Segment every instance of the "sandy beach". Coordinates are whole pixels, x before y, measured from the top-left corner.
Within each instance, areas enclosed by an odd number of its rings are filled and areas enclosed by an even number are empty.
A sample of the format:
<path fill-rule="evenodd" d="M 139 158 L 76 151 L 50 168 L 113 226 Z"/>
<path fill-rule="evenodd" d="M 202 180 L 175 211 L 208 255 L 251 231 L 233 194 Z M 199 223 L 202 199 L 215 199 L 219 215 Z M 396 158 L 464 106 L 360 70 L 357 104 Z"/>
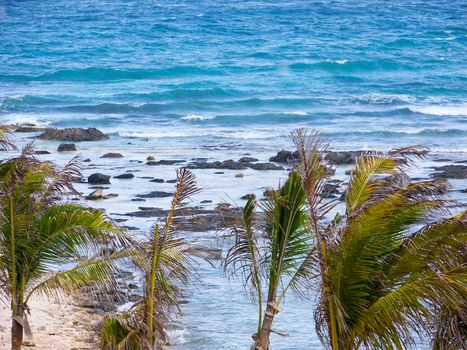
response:
<path fill-rule="evenodd" d="M 60 303 L 53 299 L 35 296 L 30 302 L 31 313 L 29 316 L 29 320 L 33 337 L 34 346 L 23 346 L 25 349 L 30 348 L 45 350 L 77 350 L 94 349 L 98 348 L 98 338 L 95 331 L 96 325 L 102 317 L 97 311 L 68 304 L 66 302 Z M 0 304 L 0 349 L 5 350 L 10 349 L 10 331 L 11 321 L 9 308 L 5 304 Z"/>

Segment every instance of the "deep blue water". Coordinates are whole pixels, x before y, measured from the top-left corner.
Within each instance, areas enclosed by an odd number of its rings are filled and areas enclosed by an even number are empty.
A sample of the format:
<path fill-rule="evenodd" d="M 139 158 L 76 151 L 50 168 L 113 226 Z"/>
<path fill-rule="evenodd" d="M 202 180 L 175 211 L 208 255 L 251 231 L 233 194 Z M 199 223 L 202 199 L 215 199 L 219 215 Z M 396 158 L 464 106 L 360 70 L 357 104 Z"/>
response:
<path fill-rule="evenodd" d="M 201 143 L 208 138 L 262 139 L 272 141 L 285 136 L 294 126 L 307 126 L 319 129 L 341 148 L 412 141 L 428 143 L 435 149 L 465 151 L 466 126 L 467 104 L 467 65 L 466 61 L 467 27 L 467 3 L 463 1 L 343 1 L 321 2 L 295 1 L 156 1 L 62 1 L 0 1 L 0 117 L 2 121 L 32 121 L 60 126 L 96 126 L 121 135 L 179 138 L 189 135 L 202 135 Z"/>

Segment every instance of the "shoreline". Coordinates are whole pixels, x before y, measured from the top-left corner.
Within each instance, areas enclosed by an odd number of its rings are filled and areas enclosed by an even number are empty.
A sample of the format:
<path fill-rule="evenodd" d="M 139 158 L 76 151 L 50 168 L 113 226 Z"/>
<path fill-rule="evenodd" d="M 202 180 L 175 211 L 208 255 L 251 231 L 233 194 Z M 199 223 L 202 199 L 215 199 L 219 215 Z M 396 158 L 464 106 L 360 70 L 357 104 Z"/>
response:
<path fill-rule="evenodd" d="M 48 298 L 44 296 L 33 296 L 29 304 L 31 311 L 28 317 L 33 337 L 34 346 L 22 345 L 26 349 L 32 348 L 43 350 L 86 350 L 96 349 L 99 345 L 99 340 L 98 335 L 95 330 L 102 317 L 103 313 L 95 309 L 86 308 L 74 305 L 70 300 L 65 299 L 60 303 L 52 298 Z M 11 321 L 9 308 L 4 304 L 0 304 L 0 350 L 6 350 L 10 349 L 10 331 Z"/>

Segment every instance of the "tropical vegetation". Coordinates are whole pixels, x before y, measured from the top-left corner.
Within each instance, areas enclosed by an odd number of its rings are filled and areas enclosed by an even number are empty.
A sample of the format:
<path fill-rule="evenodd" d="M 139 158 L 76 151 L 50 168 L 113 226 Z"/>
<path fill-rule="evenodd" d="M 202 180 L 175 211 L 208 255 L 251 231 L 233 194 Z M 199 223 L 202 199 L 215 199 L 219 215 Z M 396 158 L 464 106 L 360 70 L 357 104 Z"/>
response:
<path fill-rule="evenodd" d="M 134 264 L 141 273 L 144 284 L 142 300 L 136 303 L 126 312 L 106 317 L 101 328 L 101 349 L 106 350 L 120 349 L 133 350 L 141 350 L 158 349 L 169 342 L 167 331 L 167 325 L 180 311 L 181 298 L 188 290 L 188 286 L 192 278 L 196 274 L 194 258 L 200 258 L 210 261 L 215 257 L 215 252 L 211 250 L 188 241 L 177 232 L 176 228 L 175 215 L 181 211 L 189 198 L 200 191 L 196 184 L 195 176 L 186 168 L 177 170 L 177 182 L 170 209 L 162 223 L 156 223 L 153 227 L 148 238 L 132 249 L 131 257 Z"/>
<path fill-rule="evenodd" d="M 24 334 L 31 337 L 27 316 L 29 309 L 28 303 L 33 295 L 40 293 L 47 295 L 73 291 L 82 287 L 90 285 L 105 293 L 115 288 L 114 273 L 116 267 L 111 256 L 102 253 L 104 246 L 116 251 L 128 243 L 123 233 L 103 212 L 75 204 L 64 202 L 64 195 L 68 193 L 79 195 L 72 186 L 72 180 L 81 177 L 76 159 L 71 160 L 63 169 L 58 169 L 51 163 L 38 161 L 33 155 L 32 147 L 27 145 L 17 157 L 0 161 L 0 297 L 11 306 L 12 317 L 11 336 L 11 348 L 16 350 L 21 348 Z M 11 145 L 3 133 L 3 146 Z"/>

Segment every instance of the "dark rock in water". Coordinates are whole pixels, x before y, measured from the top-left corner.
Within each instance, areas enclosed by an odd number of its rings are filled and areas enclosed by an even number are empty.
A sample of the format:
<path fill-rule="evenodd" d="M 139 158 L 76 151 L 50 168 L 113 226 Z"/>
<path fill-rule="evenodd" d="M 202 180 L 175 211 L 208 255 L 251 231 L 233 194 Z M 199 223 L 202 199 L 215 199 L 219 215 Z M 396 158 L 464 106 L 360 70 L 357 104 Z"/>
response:
<path fill-rule="evenodd" d="M 155 157 L 153 156 L 149 156 L 145 159 L 148 161 L 155 161 Z"/>
<path fill-rule="evenodd" d="M 91 162 L 91 159 L 88 158 L 82 161 L 83 162 Z"/>
<path fill-rule="evenodd" d="M 242 163 L 247 163 L 254 162 L 258 161 L 258 159 L 251 157 L 243 157 L 239 159 L 239 162 Z"/>
<path fill-rule="evenodd" d="M 136 202 L 145 202 L 146 200 L 142 198 L 134 198 L 132 199 L 131 200 L 131 201 Z"/>
<path fill-rule="evenodd" d="M 38 139 L 45 140 L 73 141 L 75 142 L 84 141 L 96 141 L 105 140 L 109 138 L 109 137 L 97 129 L 95 128 L 90 128 L 86 129 L 80 128 L 67 128 L 62 130 L 51 128 L 47 128 L 42 134 L 37 137 Z"/>
<path fill-rule="evenodd" d="M 64 144 L 60 144 L 57 150 L 59 152 L 67 152 L 76 151 L 76 147 L 75 144 L 62 143 Z"/>
<path fill-rule="evenodd" d="M 467 160 L 462 160 L 458 161 L 453 162 L 456 164 L 467 164 Z"/>
<path fill-rule="evenodd" d="M 37 155 L 45 155 L 50 154 L 50 152 L 43 150 L 37 150 L 39 151 L 34 151 L 34 154 Z"/>
<path fill-rule="evenodd" d="M 116 152 L 109 152 L 111 153 L 107 153 L 100 157 L 103 158 L 121 158 L 124 156 L 120 153 Z"/>
<path fill-rule="evenodd" d="M 162 210 L 164 209 L 153 207 L 138 207 L 138 209 L 142 211 L 147 210 L 155 211 L 158 210 Z"/>
<path fill-rule="evenodd" d="M 404 173 L 396 173 L 394 174 L 389 176 L 386 180 L 387 181 L 389 181 L 394 184 L 398 187 L 401 188 L 405 188 L 411 184 L 411 177 Z"/>
<path fill-rule="evenodd" d="M 293 152 L 285 150 L 281 150 L 274 156 L 269 159 L 270 161 L 274 162 L 287 164 L 287 163 L 299 160 L 299 155 L 298 151 Z"/>
<path fill-rule="evenodd" d="M 126 173 L 116 176 L 114 176 L 114 178 L 119 179 L 131 179 L 135 177 L 134 174 L 130 173 Z"/>
<path fill-rule="evenodd" d="M 467 188 L 460 190 L 461 193 L 467 193 Z"/>
<path fill-rule="evenodd" d="M 159 198 L 170 197 L 174 194 L 170 192 L 160 191 L 151 191 L 151 192 L 144 194 L 140 194 L 136 195 L 136 197 L 141 198 Z"/>
<path fill-rule="evenodd" d="M 102 189 L 97 189 L 85 197 L 85 199 L 90 200 L 96 200 L 103 199 L 103 193 Z"/>
<path fill-rule="evenodd" d="M 218 161 L 210 162 L 193 162 L 188 164 L 187 168 L 192 169 L 221 169 L 238 170 L 242 170 L 246 169 L 246 166 L 233 160 L 226 160 L 222 162 Z"/>
<path fill-rule="evenodd" d="M 340 185 L 339 183 L 326 183 L 323 187 L 322 193 L 319 195 L 324 196 L 326 196 L 338 194 L 340 193 L 338 189 L 339 189 Z"/>
<path fill-rule="evenodd" d="M 118 194 L 112 194 L 104 195 L 102 189 L 97 189 L 88 195 L 89 196 L 84 197 L 88 200 L 93 200 L 108 199 L 118 197 Z"/>
<path fill-rule="evenodd" d="M 14 132 L 21 133 L 28 133 L 41 132 L 45 130 L 47 128 L 43 128 L 34 126 L 30 126 L 24 125 L 25 126 L 20 126 L 15 129 Z"/>
<path fill-rule="evenodd" d="M 144 162 L 143 161 L 137 160 L 129 160 L 130 163 L 136 163 L 140 164 Z"/>
<path fill-rule="evenodd" d="M 166 183 L 176 183 L 177 181 L 177 179 L 170 179 L 172 180 L 167 180 Z"/>
<path fill-rule="evenodd" d="M 148 182 L 160 183 L 164 183 L 165 181 L 163 179 L 157 178 L 155 179 L 153 179 Z"/>
<path fill-rule="evenodd" d="M 103 173 L 94 173 L 88 177 L 88 183 L 93 184 L 110 184 L 110 176 L 102 174 Z"/>
<path fill-rule="evenodd" d="M 202 204 L 212 203 L 212 200 L 204 200 L 199 203 L 203 203 Z"/>
<path fill-rule="evenodd" d="M 337 165 L 354 164 L 358 156 L 362 155 L 363 154 L 367 152 L 363 151 L 351 151 L 333 152 L 331 151 L 326 154 L 325 158 L 329 163 L 333 165 Z"/>
<path fill-rule="evenodd" d="M 440 158 L 436 159 L 433 159 L 434 162 L 451 162 L 452 160 L 445 158 Z"/>
<path fill-rule="evenodd" d="M 145 164 L 149 166 L 167 165 L 174 165 L 178 164 L 183 163 L 186 161 L 184 160 L 162 160 L 158 161 L 149 161 Z"/>
<path fill-rule="evenodd" d="M 128 285 L 129 290 L 130 289 L 138 289 L 138 286 L 136 284 L 130 283 Z"/>
<path fill-rule="evenodd" d="M 283 170 L 285 169 L 281 166 L 278 166 L 272 163 L 268 162 L 266 163 L 246 163 L 247 166 L 252 169 L 257 170 Z"/>
<path fill-rule="evenodd" d="M 467 166 L 463 165 L 445 165 L 447 166 L 437 167 L 434 168 L 437 172 L 433 174 L 432 173 L 432 177 L 437 178 L 443 178 L 462 179 L 466 179 L 467 177 Z"/>
<path fill-rule="evenodd" d="M 240 170 L 244 170 L 250 168 L 256 170 L 283 170 L 283 167 L 276 165 L 272 163 L 264 163 L 238 162 L 231 160 L 208 162 L 193 162 L 188 164 L 187 168 L 192 169 L 217 169 Z"/>
<path fill-rule="evenodd" d="M 89 189 L 98 189 L 105 190 L 103 189 L 108 189 L 111 187 L 99 186 L 90 186 Z"/>
<path fill-rule="evenodd" d="M 247 200 L 251 198 L 255 198 L 255 195 L 253 194 L 247 194 L 241 197 L 240 198 L 240 199 L 245 200 Z"/>
<path fill-rule="evenodd" d="M 216 171 L 218 172 L 214 172 L 214 174 L 224 174 L 224 172 L 220 171 Z"/>

